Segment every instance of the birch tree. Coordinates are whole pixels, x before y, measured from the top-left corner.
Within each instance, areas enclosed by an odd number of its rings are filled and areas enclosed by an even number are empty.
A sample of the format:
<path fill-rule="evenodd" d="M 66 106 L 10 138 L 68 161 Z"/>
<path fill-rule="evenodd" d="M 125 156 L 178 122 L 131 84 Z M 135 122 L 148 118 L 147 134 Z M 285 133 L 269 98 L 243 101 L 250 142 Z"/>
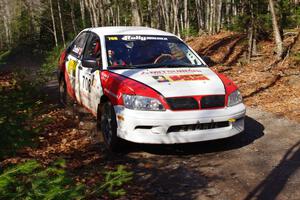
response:
<path fill-rule="evenodd" d="M 49 2 L 51 17 L 52 23 L 53 33 L 55 44 L 55 46 L 58 46 L 58 42 L 56 28 L 56 24 L 54 16 L 52 1 L 53 0 L 49 0 Z"/>
<path fill-rule="evenodd" d="M 65 45 L 65 38 L 64 33 L 65 35 L 64 31 L 63 20 L 62 22 L 61 7 L 59 1 L 59 0 L 57 2 L 59 17 L 61 32 L 62 40 L 64 47 Z"/>
<path fill-rule="evenodd" d="M 280 30 L 278 24 L 277 18 L 274 6 L 274 4 L 273 0 L 269 0 L 270 12 L 271 12 L 272 20 L 273 32 L 276 44 L 276 50 L 277 56 L 278 58 L 282 58 L 283 54 L 283 44 L 282 39 L 280 34 Z"/>
<path fill-rule="evenodd" d="M 137 0 L 130 0 L 132 12 L 132 25 L 136 26 L 140 26 L 142 25 L 141 21 L 141 17 L 139 13 L 138 7 L 138 3 Z"/>

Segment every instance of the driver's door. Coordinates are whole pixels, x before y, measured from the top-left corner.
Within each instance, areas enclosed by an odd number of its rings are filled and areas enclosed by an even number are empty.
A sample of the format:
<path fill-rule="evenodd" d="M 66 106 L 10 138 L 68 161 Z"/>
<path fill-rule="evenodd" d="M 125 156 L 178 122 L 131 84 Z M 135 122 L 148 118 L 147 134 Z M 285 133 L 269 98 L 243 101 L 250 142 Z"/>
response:
<path fill-rule="evenodd" d="M 72 44 L 70 53 L 67 55 L 66 64 L 66 69 L 65 78 L 67 86 L 68 92 L 68 93 L 80 103 L 81 101 L 78 91 L 78 80 L 77 76 L 78 72 L 78 67 L 80 66 L 83 50 L 85 46 L 88 36 L 88 32 L 81 32 L 76 38 Z"/>
<path fill-rule="evenodd" d="M 81 64 L 79 67 L 79 87 L 82 104 L 96 116 L 98 105 L 100 101 L 100 97 L 102 96 L 102 89 L 100 79 L 99 71 L 102 65 L 101 52 L 101 45 L 99 36 L 91 32 L 88 40 L 86 46 L 83 56 Z M 96 61 L 97 65 L 90 65 L 89 63 Z"/>

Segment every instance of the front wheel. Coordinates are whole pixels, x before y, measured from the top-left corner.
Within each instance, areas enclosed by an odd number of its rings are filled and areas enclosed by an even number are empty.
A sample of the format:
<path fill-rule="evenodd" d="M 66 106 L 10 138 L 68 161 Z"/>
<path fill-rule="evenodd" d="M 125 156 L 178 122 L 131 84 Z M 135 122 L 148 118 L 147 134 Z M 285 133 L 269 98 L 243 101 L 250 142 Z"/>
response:
<path fill-rule="evenodd" d="M 98 109 L 97 124 L 97 130 L 98 134 L 101 130 L 102 133 L 104 142 L 107 149 L 113 152 L 118 152 L 121 148 L 121 140 L 117 135 L 117 126 L 116 115 L 113 107 L 111 103 L 110 102 L 106 102 L 100 105 L 99 104 L 100 109 Z"/>

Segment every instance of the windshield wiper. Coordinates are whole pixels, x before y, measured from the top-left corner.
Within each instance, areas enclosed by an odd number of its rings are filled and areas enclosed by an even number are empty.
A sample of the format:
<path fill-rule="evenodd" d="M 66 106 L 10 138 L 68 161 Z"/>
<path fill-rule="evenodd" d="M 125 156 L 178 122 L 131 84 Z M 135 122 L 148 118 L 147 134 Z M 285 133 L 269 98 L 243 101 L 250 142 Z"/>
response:
<path fill-rule="evenodd" d="M 134 65 L 116 65 L 112 66 L 108 66 L 108 69 L 114 70 L 115 69 L 133 69 L 138 68 Z"/>
<path fill-rule="evenodd" d="M 182 67 L 180 68 L 197 67 L 205 67 L 205 65 L 192 64 L 182 63 L 158 63 L 154 64 L 149 64 L 131 65 L 122 65 L 110 66 L 107 68 L 112 70 L 117 69 L 139 69 L 156 68 L 165 68 L 163 67 L 171 68 Z"/>
<path fill-rule="evenodd" d="M 113 69 L 111 70 L 116 69 L 135 69 L 150 68 L 156 68 L 161 67 L 161 65 L 155 64 L 140 64 L 138 65 L 122 65 L 108 66 L 108 69 Z"/>
<path fill-rule="evenodd" d="M 188 67 L 205 67 L 205 65 L 201 64 L 203 65 L 195 64 L 179 63 L 161 63 L 160 66 L 163 67 L 167 67 L 171 68 L 175 67 L 173 68 L 179 67 L 183 68 Z"/>

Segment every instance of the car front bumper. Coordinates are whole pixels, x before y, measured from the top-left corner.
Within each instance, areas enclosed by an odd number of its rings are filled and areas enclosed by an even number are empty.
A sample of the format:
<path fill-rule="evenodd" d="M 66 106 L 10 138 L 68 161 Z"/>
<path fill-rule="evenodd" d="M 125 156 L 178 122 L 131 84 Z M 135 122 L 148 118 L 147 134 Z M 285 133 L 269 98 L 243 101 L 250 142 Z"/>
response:
<path fill-rule="evenodd" d="M 232 107 L 227 107 L 219 109 L 184 111 L 172 111 L 168 110 L 164 111 L 139 111 L 127 109 L 122 106 L 114 106 L 118 124 L 118 136 L 128 141 L 138 143 L 161 144 L 165 144 L 186 143 L 220 139 L 230 137 L 244 131 L 244 119 L 246 110 L 244 104 L 239 104 Z M 216 127 L 210 124 L 219 124 L 227 124 L 224 126 Z M 174 129 L 169 127 L 184 127 L 181 129 L 176 128 Z"/>

